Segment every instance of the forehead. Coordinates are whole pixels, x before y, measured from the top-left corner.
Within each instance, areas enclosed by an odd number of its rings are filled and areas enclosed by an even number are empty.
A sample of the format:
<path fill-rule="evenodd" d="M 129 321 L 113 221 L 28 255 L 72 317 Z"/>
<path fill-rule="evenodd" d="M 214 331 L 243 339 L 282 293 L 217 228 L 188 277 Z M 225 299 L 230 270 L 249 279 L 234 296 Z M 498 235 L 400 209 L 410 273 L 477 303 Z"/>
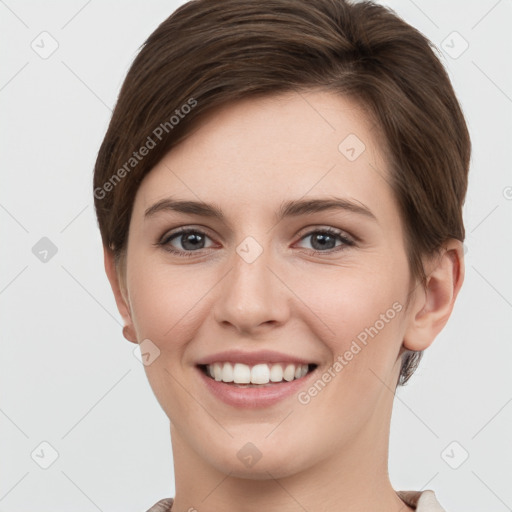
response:
<path fill-rule="evenodd" d="M 316 91 L 286 93 L 242 100 L 224 106 L 210 113 L 192 134 L 169 152 L 144 179 L 137 194 L 134 213 L 141 214 L 156 201 L 170 195 L 193 200 L 213 201 L 241 209 L 248 214 L 260 212 L 268 205 L 269 210 L 276 209 L 283 200 L 311 196 L 341 196 L 358 200 L 378 210 L 394 199 L 388 183 L 388 172 L 379 132 L 363 109 L 354 101 L 332 93 Z"/>

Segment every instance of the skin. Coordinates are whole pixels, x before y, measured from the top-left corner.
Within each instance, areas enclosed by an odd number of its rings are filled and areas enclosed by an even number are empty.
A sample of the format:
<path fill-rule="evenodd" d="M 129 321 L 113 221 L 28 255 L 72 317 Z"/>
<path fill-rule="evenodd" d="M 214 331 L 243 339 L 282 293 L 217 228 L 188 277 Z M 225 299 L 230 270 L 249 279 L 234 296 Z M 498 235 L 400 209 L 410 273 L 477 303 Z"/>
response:
<path fill-rule="evenodd" d="M 355 102 L 328 92 L 312 90 L 238 101 L 222 108 L 203 120 L 198 129 L 176 147 L 146 176 L 137 192 L 129 230 L 126 267 L 116 269 L 112 253 L 105 247 L 105 267 L 125 326 L 125 337 L 136 343 L 148 338 L 161 352 L 145 369 L 152 389 L 170 420 L 176 487 L 174 511 L 242 512 L 281 511 L 367 510 L 396 512 L 410 510 L 398 497 L 390 484 L 387 468 L 390 417 L 403 349 L 424 350 L 430 345 L 449 318 L 464 275 L 462 243 L 450 239 L 438 257 L 424 260 L 429 278 L 425 289 L 411 278 L 405 251 L 404 232 L 396 201 L 387 179 L 389 172 L 381 136 Z M 319 363 L 319 376 L 350 348 L 352 341 L 397 302 L 405 307 L 307 404 L 300 403 L 295 394 L 266 409 L 241 409 L 223 403 L 207 391 L 194 366 L 198 358 L 232 348 L 250 351 L 269 349 L 304 357 Z M 275 215 L 283 200 L 329 198 L 336 195 L 369 207 L 376 219 L 349 211 L 332 210 L 275 221 Z M 225 221 L 167 210 L 145 219 L 145 209 L 169 196 L 217 204 L 227 216 Z M 167 246 L 193 254 L 190 258 L 173 255 L 155 243 L 182 227 L 194 227 L 207 235 L 203 245 L 194 246 L 178 235 Z M 352 132 L 367 146 L 357 159 L 350 162 L 337 147 Z M 313 232 L 329 227 L 345 232 L 356 242 L 347 246 L 336 237 L 323 249 Z M 264 252 L 250 264 L 235 251 L 247 236 L 253 237 Z M 247 468 L 236 455 L 248 441 L 257 447 L 262 459 Z"/>

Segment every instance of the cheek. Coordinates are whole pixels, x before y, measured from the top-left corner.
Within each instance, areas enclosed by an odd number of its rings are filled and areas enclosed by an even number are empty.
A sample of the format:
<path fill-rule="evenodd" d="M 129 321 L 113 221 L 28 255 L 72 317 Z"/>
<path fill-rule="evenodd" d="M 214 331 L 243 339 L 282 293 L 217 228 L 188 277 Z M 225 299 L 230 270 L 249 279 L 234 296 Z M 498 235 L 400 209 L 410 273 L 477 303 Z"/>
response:
<path fill-rule="evenodd" d="M 321 320 L 314 323 L 319 327 L 315 334 L 329 349 L 333 363 L 318 377 L 329 382 L 324 388 L 321 383 L 316 387 L 321 390 L 322 397 L 317 400 L 317 389 L 305 390 L 304 400 L 311 398 L 313 407 L 320 414 L 326 404 L 334 404 L 333 414 L 343 414 L 347 411 L 352 411 L 351 418 L 346 421 L 356 428 L 376 407 L 384 387 L 380 379 L 392 386 L 398 354 L 403 338 L 405 302 L 408 282 L 407 266 L 401 268 L 397 263 L 393 267 L 390 263 L 381 267 L 338 268 L 329 279 L 306 278 L 298 291 L 312 307 L 313 311 Z M 310 314 L 310 320 L 315 316 Z"/>
<path fill-rule="evenodd" d="M 347 268 L 340 267 L 330 272 L 302 272 L 300 280 L 296 278 L 293 287 L 294 291 L 312 311 L 308 315 L 313 319 L 312 313 L 317 319 L 315 324 L 322 327 L 317 336 L 331 347 L 333 353 L 342 353 L 349 348 L 352 340 L 359 339 L 363 344 L 366 338 L 371 339 L 377 335 L 376 330 L 380 334 L 396 332 L 401 320 L 400 310 L 403 310 L 403 302 L 406 296 L 407 276 L 403 269 L 387 267 L 379 268 L 362 266 Z"/>
<path fill-rule="evenodd" d="M 135 326 L 139 339 L 149 338 L 157 344 L 160 349 L 165 349 L 164 340 L 172 341 L 173 345 L 178 344 L 180 340 L 186 338 L 186 327 L 194 316 L 205 289 L 204 280 L 192 273 L 181 270 L 177 266 L 163 265 L 150 260 L 143 262 L 134 258 L 130 282 L 130 298 Z"/>
<path fill-rule="evenodd" d="M 314 323 L 319 327 L 315 334 L 329 349 L 333 362 L 318 377 L 324 384 L 317 380 L 310 389 L 304 389 L 301 403 L 309 403 L 306 409 L 316 412 L 311 417 L 321 417 L 329 403 L 329 416 L 341 415 L 347 430 L 356 429 L 370 417 L 386 389 L 381 380 L 391 386 L 402 339 L 404 324 L 405 299 L 407 292 L 407 272 L 389 267 L 376 272 L 348 269 L 339 269 L 330 280 L 305 279 L 299 293 L 305 297 L 316 315 L 309 314 L 311 326 L 315 315 L 322 320 Z"/>
<path fill-rule="evenodd" d="M 198 286 L 196 280 L 191 283 L 187 273 L 175 266 L 159 264 L 150 258 L 145 260 L 135 255 L 132 259 L 132 266 L 129 270 L 130 300 L 132 308 L 132 317 L 138 340 L 149 339 L 158 348 L 158 356 L 149 364 L 144 366 L 145 373 L 156 398 L 165 412 L 172 417 L 171 411 L 182 411 L 186 417 L 190 412 L 190 398 L 180 385 L 184 381 L 182 364 L 188 343 L 194 338 L 197 322 L 197 313 L 204 290 L 204 286 Z"/>

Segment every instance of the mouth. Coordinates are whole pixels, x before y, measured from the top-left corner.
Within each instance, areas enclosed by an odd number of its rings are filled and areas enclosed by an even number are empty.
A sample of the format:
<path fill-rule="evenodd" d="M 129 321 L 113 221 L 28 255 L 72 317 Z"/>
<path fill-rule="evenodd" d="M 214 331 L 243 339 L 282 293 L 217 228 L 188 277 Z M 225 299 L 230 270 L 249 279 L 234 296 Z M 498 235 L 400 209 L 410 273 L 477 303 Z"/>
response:
<path fill-rule="evenodd" d="M 197 365 L 200 371 L 210 380 L 236 388 L 261 388 L 281 386 L 294 381 L 300 381 L 309 375 L 317 368 L 317 364 L 313 363 L 305 364 L 284 362 L 280 363 L 260 363 L 253 365 L 225 361 L 221 361 L 210 364 L 201 364 Z"/>
<path fill-rule="evenodd" d="M 305 358 L 297 354 L 293 355 L 272 350 L 245 351 L 233 349 L 204 356 L 195 362 L 195 369 L 204 387 L 205 397 L 211 397 L 217 404 L 221 402 L 235 408 L 256 409 L 278 406 L 297 395 L 313 381 L 319 372 L 319 361 Z"/>

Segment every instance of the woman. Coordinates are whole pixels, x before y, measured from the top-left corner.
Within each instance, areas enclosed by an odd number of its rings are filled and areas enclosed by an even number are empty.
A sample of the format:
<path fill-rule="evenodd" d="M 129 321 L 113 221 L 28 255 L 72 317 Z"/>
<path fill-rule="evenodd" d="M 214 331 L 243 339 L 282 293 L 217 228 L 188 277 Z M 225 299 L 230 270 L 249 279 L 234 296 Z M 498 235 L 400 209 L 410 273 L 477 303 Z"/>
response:
<path fill-rule="evenodd" d="M 386 8 L 367 2 L 352 4 L 342 0 L 197 0 L 181 6 L 149 37 L 129 70 L 97 159 L 94 176 L 95 205 L 105 251 L 105 268 L 123 319 L 125 339 L 140 344 L 147 377 L 170 422 L 176 488 L 175 497 L 159 501 L 150 511 L 368 511 L 443 510 L 432 492 L 395 492 L 388 478 L 387 465 L 390 420 L 395 387 L 408 381 L 421 357 L 448 320 L 464 278 L 462 207 L 467 187 L 470 141 L 464 118 L 447 75 L 425 37 Z"/>

